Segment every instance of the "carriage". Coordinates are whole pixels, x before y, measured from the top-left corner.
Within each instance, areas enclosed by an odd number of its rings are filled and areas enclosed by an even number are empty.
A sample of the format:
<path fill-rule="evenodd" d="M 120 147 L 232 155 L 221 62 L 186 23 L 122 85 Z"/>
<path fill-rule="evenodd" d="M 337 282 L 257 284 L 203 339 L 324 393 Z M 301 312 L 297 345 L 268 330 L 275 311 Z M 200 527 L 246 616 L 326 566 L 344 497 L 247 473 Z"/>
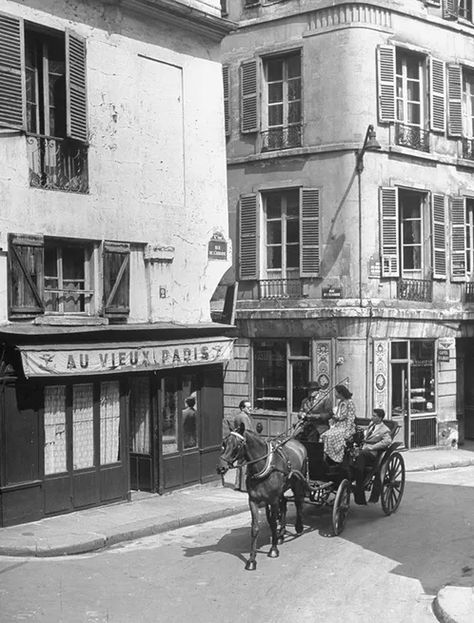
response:
<path fill-rule="evenodd" d="M 346 453 L 342 464 L 328 466 L 324 460 L 322 443 L 302 441 L 308 455 L 307 470 L 305 475 L 306 489 L 305 502 L 320 507 L 329 507 L 332 512 L 332 527 L 335 536 L 341 534 L 344 528 L 350 505 L 350 498 L 354 477 L 353 470 L 351 466 L 351 455 L 357 445 L 352 440 L 346 443 Z M 389 428 L 392 439 L 391 445 L 385 449 L 379 451 L 374 465 L 366 467 L 364 478 L 364 488 L 370 495 L 369 501 L 374 502 L 380 500 L 382 511 L 388 516 L 395 512 L 400 505 L 404 490 L 405 478 L 405 467 L 402 454 L 398 450 L 403 443 L 394 440 L 400 427 L 396 422 L 389 420 L 384 420 L 385 425 Z M 358 418 L 355 424 L 360 427 L 368 424 L 369 420 Z M 287 496 L 287 500 L 293 500 L 292 496 Z"/>

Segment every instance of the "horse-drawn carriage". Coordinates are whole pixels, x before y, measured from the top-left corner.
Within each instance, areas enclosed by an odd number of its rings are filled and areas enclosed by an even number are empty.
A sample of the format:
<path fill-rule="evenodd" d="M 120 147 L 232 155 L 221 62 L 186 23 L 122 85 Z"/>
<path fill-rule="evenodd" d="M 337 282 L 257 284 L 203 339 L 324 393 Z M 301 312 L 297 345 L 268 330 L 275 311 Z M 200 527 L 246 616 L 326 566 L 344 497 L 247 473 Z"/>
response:
<path fill-rule="evenodd" d="M 236 431 L 232 431 L 224 441 L 217 471 L 222 474 L 237 461 L 247 467 L 247 485 L 252 522 L 252 536 L 250 557 L 245 568 L 251 570 L 256 569 L 256 543 L 259 530 L 258 509 L 265 506 L 267 519 L 272 532 L 272 543 L 268 557 L 279 557 L 277 544 L 282 543 L 286 532 L 286 515 L 287 501 L 295 502 L 296 512 L 295 528 L 298 535 L 303 531 L 302 516 L 303 503 L 331 508 L 333 533 L 338 536 L 344 528 L 350 505 L 350 498 L 355 478 L 351 455 L 358 450 L 355 439 L 347 441 L 344 461 L 340 464 L 330 465 L 325 461 L 322 443 L 296 441 L 292 435 L 272 440 L 264 440 L 258 434 L 241 428 Z M 379 451 L 374 465 L 366 468 L 364 475 L 364 488 L 371 493 L 370 501 L 380 501 L 384 513 L 388 516 L 398 509 L 403 495 L 405 480 L 405 469 L 403 457 L 398 450 L 401 444 L 394 439 L 400 427 L 394 421 L 384 421 L 391 431 L 392 443 L 388 448 Z M 358 420 L 359 426 L 368 421 Z M 286 494 L 289 490 L 293 491 L 291 497 Z"/>

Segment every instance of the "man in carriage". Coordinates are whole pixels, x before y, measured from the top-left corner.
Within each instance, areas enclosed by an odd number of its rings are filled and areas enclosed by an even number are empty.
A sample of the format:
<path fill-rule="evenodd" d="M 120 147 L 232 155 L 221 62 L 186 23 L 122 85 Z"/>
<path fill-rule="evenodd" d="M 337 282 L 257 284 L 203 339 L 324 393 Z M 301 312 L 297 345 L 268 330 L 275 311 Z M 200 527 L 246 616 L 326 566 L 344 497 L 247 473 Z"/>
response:
<path fill-rule="evenodd" d="M 303 399 L 298 416 L 298 420 L 301 424 L 295 436 L 295 438 L 301 441 L 306 441 L 315 442 L 319 441 L 321 434 L 329 428 L 328 421 L 332 415 L 332 402 L 331 398 L 327 393 L 323 392 L 320 385 L 316 380 L 309 383 L 307 390 L 309 395 Z"/>

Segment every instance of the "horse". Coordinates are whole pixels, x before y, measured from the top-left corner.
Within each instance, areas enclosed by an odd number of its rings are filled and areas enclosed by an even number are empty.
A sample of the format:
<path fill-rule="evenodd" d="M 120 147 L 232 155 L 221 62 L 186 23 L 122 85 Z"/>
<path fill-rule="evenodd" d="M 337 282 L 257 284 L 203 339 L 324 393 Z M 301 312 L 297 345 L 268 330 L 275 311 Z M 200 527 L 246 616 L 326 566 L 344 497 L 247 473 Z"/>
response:
<path fill-rule="evenodd" d="M 247 467 L 247 476 L 246 480 L 251 518 L 251 552 L 245 566 L 246 570 L 256 570 L 256 549 L 259 530 L 259 508 L 265 507 L 267 520 L 272 532 L 272 543 L 267 557 L 275 558 L 279 556 L 278 544 L 283 542 L 286 529 L 286 513 L 287 501 L 283 493 L 290 488 L 293 493 L 296 510 L 295 530 L 298 535 L 303 531 L 302 511 L 306 488 L 305 474 L 307 462 L 306 448 L 293 437 L 272 447 L 270 442 L 265 441 L 255 432 L 246 429 L 243 423 L 236 430 L 230 432 L 223 442 L 223 450 L 217 465 L 217 472 L 222 475 L 238 461 Z M 278 531 L 278 518 L 280 522 L 280 528 Z"/>

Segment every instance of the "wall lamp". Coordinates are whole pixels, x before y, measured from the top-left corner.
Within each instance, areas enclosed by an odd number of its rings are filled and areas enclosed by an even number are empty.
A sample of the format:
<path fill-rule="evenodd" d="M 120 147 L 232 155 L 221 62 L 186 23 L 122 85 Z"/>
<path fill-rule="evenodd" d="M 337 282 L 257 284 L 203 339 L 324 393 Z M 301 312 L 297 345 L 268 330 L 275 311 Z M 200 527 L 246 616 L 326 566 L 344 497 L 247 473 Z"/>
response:
<path fill-rule="evenodd" d="M 355 151 L 356 159 L 356 170 L 358 174 L 361 174 L 364 169 L 363 157 L 366 151 L 371 151 L 381 149 L 381 145 L 379 143 L 376 138 L 376 133 L 373 125 L 368 125 L 366 133 L 365 138 L 362 149 Z"/>

